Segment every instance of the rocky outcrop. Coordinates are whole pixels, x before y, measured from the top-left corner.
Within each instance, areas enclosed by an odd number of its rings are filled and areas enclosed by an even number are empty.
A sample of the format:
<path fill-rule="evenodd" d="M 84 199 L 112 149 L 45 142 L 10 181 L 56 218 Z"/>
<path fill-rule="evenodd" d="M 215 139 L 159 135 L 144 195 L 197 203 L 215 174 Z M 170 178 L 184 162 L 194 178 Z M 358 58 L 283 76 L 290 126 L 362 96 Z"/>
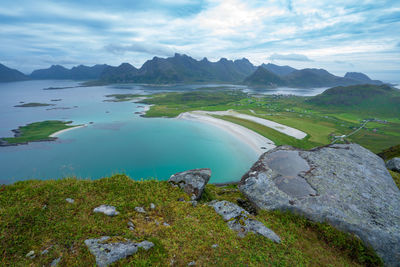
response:
<path fill-rule="evenodd" d="M 275 233 L 260 222 L 256 220 L 249 218 L 249 213 L 240 207 L 231 202 L 225 201 L 213 201 L 208 204 L 218 213 L 218 214 L 222 216 L 224 221 L 226 221 L 230 229 L 237 231 L 240 237 L 244 237 L 248 232 L 252 232 L 263 236 L 273 241 L 273 242 L 280 243 L 280 238 Z"/>
<path fill-rule="evenodd" d="M 200 199 L 205 187 L 209 180 L 211 176 L 211 170 L 207 168 L 201 169 L 195 169 L 182 172 L 172 175 L 168 181 L 169 182 L 174 185 L 176 185 L 183 189 L 190 197 L 191 195 L 192 200 L 196 200 Z"/>
<path fill-rule="evenodd" d="M 387 168 L 393 171 L 400 172 L 400 158 L 398 157 L 396 158 L 394 158 L 388 161 L 387 162 L 386 164 Z"/>
<path fill-rule="evenodd" d="M 340 230 L 354 234 L 360 238 L 368 245 L 372 246 L 387 266 L 400 266 L 400 192 L 386 168 L 383 160 L 368 150 L 356 144 L 338 144 L 318 148 L 308 151 L 303 151 L 290 147 L 279 147 L 263 154 L 250 170 L 242 178 L 239 188 L 255 205 L 262 209 L 271 210 L 289 210 L 302 215 L 317 222 L 327 222 Z"/>
<path fill-rule="evenodd" d="M 132 255 L 137 252 L 140 247 L 147 250 L 153 247 L 155 245 L 151 242 L 147 241 L 143 241 L 139 243 L 135 243 L 127 239 L 123 238 L 118 238 L 117 242 L 112 238 L 108 236 L 106 236 L 96 239 L 88 239 L 84 241 L 84 242 L 89 249 L 91 253 L 95 256 L 97 265 L 101 267 L 107 266 L 114 262 Z"/>

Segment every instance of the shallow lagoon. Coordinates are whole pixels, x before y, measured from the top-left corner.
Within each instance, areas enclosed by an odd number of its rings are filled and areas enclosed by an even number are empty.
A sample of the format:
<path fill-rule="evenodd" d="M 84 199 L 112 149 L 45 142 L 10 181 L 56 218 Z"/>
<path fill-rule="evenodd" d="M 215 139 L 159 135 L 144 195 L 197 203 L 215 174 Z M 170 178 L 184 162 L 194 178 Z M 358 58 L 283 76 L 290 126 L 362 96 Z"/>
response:
<path fill-rule="evenodd" d="M 115 86 L 81 87 L 57 90 L 42 90 L 43 88 L 73 86 L 79 83 L 72 81 L 30 81 L 0 84 L 0 137 L 12 136 L 11 130 L 28 123 L 52 119 L 71 120 L 76 124 L 85 124 L 92 122 L 87 127 L 69 131 L 60 135 L 56 142 L 40 142 L 8 147 L 0 147 L 0 183 L 8 184 L 16 181 L 28 179 L 46 179 L 73 176 L 94 179 L 122 172 L 135 179 L 149 178 L 168 179 L 171 174 L 193 168 L 210 167 L 213 173 L 211 182 L 225 182 L 239 179 L 257 159 L 257 155 L 243 143 L 224 131 L 211 125 L 175 119 L 151 118 L 142 118 L 133 113 L 143 110 L 143 105 L 130 102 L 104 102 L 106 94 L 127 93 L 137 93 L 144 94 L 163 89 L 139 86 Z M 21 102 L 34 102 L 55 104 L 57 106 L 19 108 L 13 107 Z M 175 90 L 169 87 L 164 90 Z M 61 101 L 50 101 L 61 98 Z"/>

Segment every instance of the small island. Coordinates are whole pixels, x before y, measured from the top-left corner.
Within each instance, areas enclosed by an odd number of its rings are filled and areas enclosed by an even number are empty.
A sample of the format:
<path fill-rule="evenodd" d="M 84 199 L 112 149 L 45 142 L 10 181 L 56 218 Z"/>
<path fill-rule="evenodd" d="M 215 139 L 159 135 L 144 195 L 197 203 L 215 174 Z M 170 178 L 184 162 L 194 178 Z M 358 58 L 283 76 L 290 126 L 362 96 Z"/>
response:
<path fill-rule="evenodd" d="M 22 126 L 17 129 L 12 130 L 14 137 L 0 138 L 0 146 L 7 146 L 24 144 L 28 144 L 29 142 L 48 141 L 52 141 L 56 140 L 55 134 L 61 131 L 68 129 L 77 127 L 81 127 L 83 125 L 69 125 L 73 121 L 67 121 L 50 120 L 46 121 L 38 122 L 27 124 L 26 126 Z"/>
<path fill-rule="evenodd" d="M 134 100 L 138 100 L 139 101 L 144 99 L 146 98 L 142 96 L 144 95 L 130 94 L 113 94 L 109 95 L 104 96 L 108 98 L 113 98 L 111 99 L 104 100 L 104 102 L 122 102 Z"/>
<path fill-rule="evenodd" d="M 30 103 L 26 103 L 18 105 L 13 106 L 16 107 L 37 107 L 50 106 L 54 106 L 54 104 L 41 103 L 31 102 Z"/>

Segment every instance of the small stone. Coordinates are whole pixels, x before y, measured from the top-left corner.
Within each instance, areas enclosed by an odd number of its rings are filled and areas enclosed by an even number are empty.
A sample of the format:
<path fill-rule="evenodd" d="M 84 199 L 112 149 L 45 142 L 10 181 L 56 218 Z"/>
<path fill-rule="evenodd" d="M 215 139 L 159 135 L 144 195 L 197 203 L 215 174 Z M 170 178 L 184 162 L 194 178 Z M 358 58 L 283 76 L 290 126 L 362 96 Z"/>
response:
<path fill-rule="evenodd" d="M 141 213 L 146 213 L 146 212 L 143 207 L 135 207 L 135 211 Z"/>
<path fill-rule="evenodd" d="M 93 210 L 93 212 L 98 213 L 103 213 L 109 216 L 114 216 L 119 214 L 119 213 L 114 206 L 105 205 L 101 205 Z"/>
<path fill-rule="evenodd" d="M 127 224 L 128 224 L 128 225 L 129 230 L 133 230 L 132 231 L 136 228 L 135 227 L 133 223 L 129 221 Z"/>
<path fill-rule="evenodd" d="M 47 206 L 46 204 L 42 206 L 42 210 L 44 210 L 48 207 Z"/>
<path fill-rule="evenodd" d="M 156 207 L 154 203 L 150 203 L 150 207 L 151 209 L 155 209 Z"/>
<path fill-rule="evenodd" d="M 168 227 L 169 226 L 171 225 L 169 224 L 165 222 L 164 221 L 163 225 Z"/>
<path fill-rule="evenodd" d="M 74 203 L 74 199 L 68 198 L 65 199 L 68 203 L 73 204 Z"/>
<path fill-rule="evenodd" d="M 191 262 L 186 265 L 189 266 L 195 266 L 196 264 L 196 262 L 194 261 Z"/>
<path fill-rule="evenodd" d="M 198 204 L 198 202 L 194 200 L 195 201 L 189 201 L 191 202 L 193 207 L 196 207 Z"/>
<path fill-rule="evenodd" d="M 218 244 L 214 244 L 210 247 L 214 248 L 218 248 L 220 246 Z"/>
<path fill-rule="evenodd" d="M 386 166 L 388 169 L 393 171 L 400 172 L 400 157 L 396 157 L 398 158 L 394 158 L 388 161 L 387 160 Z"/>
<path fill-rule="evenodd" d="M 53 267 L 58 265 L 61 259 L 61 257 L 59 257 L 57 258 L 52 261 L 50 266 Z"/>
<path fill-rule="evenodd" d="M 32 249 L 32 251 L 29 251 L 26 255 L 26 257 L 31 259 L 35 258 L 35 253 Z"/>

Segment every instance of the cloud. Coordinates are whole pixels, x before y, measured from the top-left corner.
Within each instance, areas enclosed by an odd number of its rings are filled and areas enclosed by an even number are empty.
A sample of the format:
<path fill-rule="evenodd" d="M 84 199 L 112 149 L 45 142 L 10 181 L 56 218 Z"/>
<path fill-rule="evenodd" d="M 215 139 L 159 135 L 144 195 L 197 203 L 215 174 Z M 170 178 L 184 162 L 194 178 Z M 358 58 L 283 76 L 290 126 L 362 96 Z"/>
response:
<path fill-rule="evenodd" d="M 127 52 L 133 52 L 146 53 L 150 55 L 164 56 L 168 56 L 172 55 L 176 52 L 173 48 L 166 46 L 148 43 L 146 42 L 131 42 L 131 44 L 127 45 L 123 45 L 111 44 L 104 46 L 105 50 L 111 53 L 116 54 L 123 54 Z"/>
<path fill-rule="evenodd" d="M 359 0 L 315 1 L 293 0 L 278 1 L 242 0 L 84 0 L 77 1 L 63 0 L 54 1 L 49 0 L 1 0 L 4 7 L 0 7 L 0 61 L 8 62 L 12 68 L 26 65 L 46 67 L 50 62 L 75 62 L 79 64 L 106 63 L 114 65 L 126 62 L 139 66 L 154 56 L 170 56 L 176 52 L 185 53 L 199 59 L 206 57 L 213 61 L 223 57 L 233 59 L 246 57 L 256 64 L 265 62 L 265 55 L 270 55 L 269 60 L 286 61 L 298 68 L 311 67 L 340 68 L 344 69 L 350 67 L 333 61 L 352 62 L 356 68 L 366 68 L 362 71 L 378 69 L 400 69 L 399 39 L 400 33 L 400 0 L 365 1 L 361 4 Z M 26 71 L 34 67 L 25 66 Z"/>
<path fill-rule="evenodd" d="M 308 62 L 313 61 L 306 56 L 301 54 L 281 54 L 273 53 L 268 59 L 272 61 L 278 60 L 289 61 L 301 61 L 305 62 L 310 61 Z"/>

